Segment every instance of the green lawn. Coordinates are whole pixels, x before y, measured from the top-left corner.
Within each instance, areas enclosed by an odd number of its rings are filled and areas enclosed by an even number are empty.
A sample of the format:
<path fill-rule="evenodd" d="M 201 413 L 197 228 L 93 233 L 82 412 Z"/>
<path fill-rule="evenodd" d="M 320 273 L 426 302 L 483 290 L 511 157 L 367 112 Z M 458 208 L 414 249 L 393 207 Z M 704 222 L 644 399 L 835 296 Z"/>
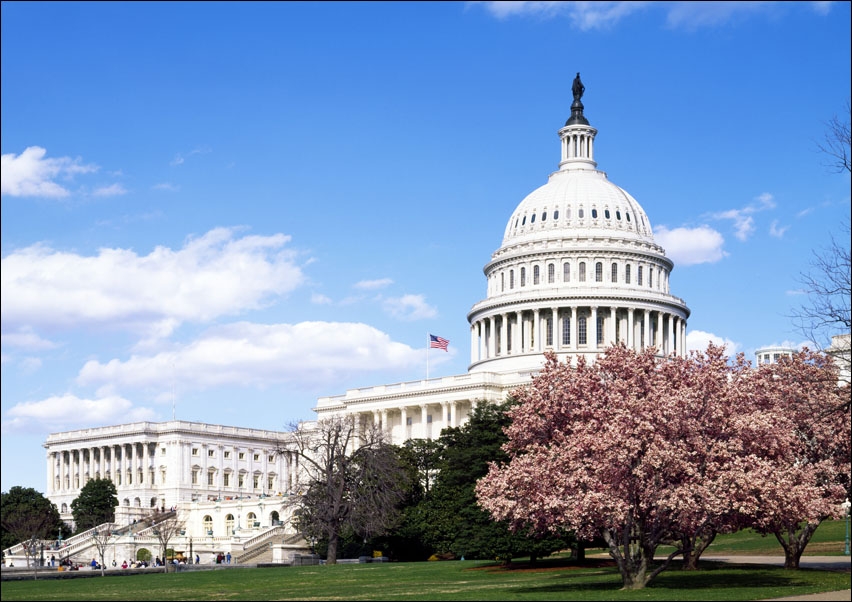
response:
<path fill-rule="evenodd" d="M 791 571 L 773 567 L 728 566 L 706 562 L 700 571 L 686 572 L 677 568 L 664 572 L 649 589 L 631 592 L 620 591 L 621 583 L 617 570 L 611 566 L 596 566 L 594 561 L 583 567 L 570 566 L 563 559 L 541 561 L 538 569 L 530 570 L 524 566 L 507 570 L 486 562 L 461 561 L 268 568 L 238 568 L 170 574 L 157 573 L 99 578 L 3 582 L 1 600 L 411 600 L 754 600 L 851 588 L 849 573 L 807 570 Z"/>
<path fill-rule="evenodd" d="M 809 570 L 790 571 L 777 567 L 728 565 L 712 562 L 701 562 L 699 571 L 682 571 L 678 560 L 646 590 L 630 592 L 620 591 L 621 581 L 616 568 L 607 559 L 592 557 L 599 550 L 589 550 L 590 558 L 581 566 L 572 565 L 563 555 L 541 560 L 534 569 L 520 561 L 510 570 L 487 562 L 461 561 L 266 568 L 238 568 L 170 574 L 157 573 L 76 579 L 2 582 L 2 600 L 432 600 L 679 600 L 754 600 L 848 589 L 850 585 L 850 573 Z M 720 537 L 707 553 L 780 555 L 781 549 L 774 537 L 765 538 L 748 531 Z M 805 552 L 822 555 L 842 554 L 846 523 L 835 521 L 822 524 Z"/>

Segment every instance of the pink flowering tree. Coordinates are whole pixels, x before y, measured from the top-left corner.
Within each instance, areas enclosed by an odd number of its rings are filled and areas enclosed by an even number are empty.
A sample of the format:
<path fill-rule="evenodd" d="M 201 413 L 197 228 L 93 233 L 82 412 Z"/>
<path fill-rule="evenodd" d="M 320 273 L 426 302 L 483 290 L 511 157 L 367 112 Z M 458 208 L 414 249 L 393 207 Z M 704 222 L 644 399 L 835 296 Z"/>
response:
<path fill-rule="evenodd" d="M 749 380 L 750 391 L 755 403 L 771 409 L 786 418 L 785 427 L 788 431 L 783 439 L 789 446 L 764 447 L 765 453 L 777 456 L 773 472 L 763 483 L 755 510 L 754 528 L 760 532 L 773 534 L 785 550 L 785 568 L 798 568 L 801 555 L 822 520 L 843 515 L 840 505 L 849 492 L 852 451 L 850 444 L 850 413 L 848 408 L 849 386 L 838 382 L 837 367 L 828 355 L 806 349 L 775 364 L 761 365 Z M 845 404 L 847 409 L 839 412 L 835 409 Z"/>
<path fill-rule="evenodd" d="M 494 465 L 477 486 L 478 501 L 495 519 L 508 520 L 516 530 L 527 527 L 539 531 L 574 530 L 579 538 L 603 537 L 621 573 L 624 590 L 645 588 L 680 553 L 690 569 L 717 534 L 750 525 L 758 517 L 765 492 L 773 487 L 780 467 L 786 470 L 795 462 L 791 454 L 797 440 L 793 417 L 759 395 L 761 382 L 741 355 L 730 363 L 721 348 L 710 345 L 705 353 L 692 353 L 689 358 L 657 358 L 652 348 L 638 353 L 621 346 L 611 348 L 591 366 L 580 358 L 575 368 L 557 361 L 552 353 L 531 385 L 514 393 L 521 403 L 511 411 L 512 424 L 507 428 L 509 463 Z M 654 563 L 655 552 L 662 543 L 673 543 L 677 549 L 661 562 Z"/>

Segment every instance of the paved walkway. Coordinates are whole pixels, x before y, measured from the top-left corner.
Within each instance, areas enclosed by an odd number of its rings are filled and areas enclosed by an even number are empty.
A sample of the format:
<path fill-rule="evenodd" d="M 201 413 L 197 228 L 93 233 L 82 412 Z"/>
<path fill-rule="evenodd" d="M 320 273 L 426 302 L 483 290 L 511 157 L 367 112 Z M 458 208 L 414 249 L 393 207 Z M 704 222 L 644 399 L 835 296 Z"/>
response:
<path fill-rule="evenodd" d="M 850 558 L 845 556 L 803 556 L 800 560 L 800 568 L 807 569 L 832 570 L 850 572 Z M 784 566 L 784 557 L 772 556 L 728 556 L 702 555 L 700 560 L 717 561 L 736 563 L 761 564 Z M 769 600 L 827 602 L 839 601 L 848 602 L 852 599 L 852 589 L 799 596 L 766 599 Z"/>

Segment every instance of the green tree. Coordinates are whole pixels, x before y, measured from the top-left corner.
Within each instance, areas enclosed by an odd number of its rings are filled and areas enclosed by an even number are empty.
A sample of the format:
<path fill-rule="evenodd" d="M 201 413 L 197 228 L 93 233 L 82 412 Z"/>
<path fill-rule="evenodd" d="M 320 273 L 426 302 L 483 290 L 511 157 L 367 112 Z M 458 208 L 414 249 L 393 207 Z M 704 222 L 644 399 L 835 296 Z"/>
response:
<path fill-rule="evenodd" d="M 425 542 L 439 552 L 450 552 L 459 557 L 500 559 L 506 564 L 514 557 L 529 555 L 533 559 L 569 547 L 569 539 L 550 536 L 538 538 L 526 533 L 512 534 L 506 522 L 494 521 L 488 513 L 478 505 L 474 489 L 476 482 L 487 474 L 490 462 L 505 462 L 507 458 L 501 447 L 508 440 L 503 430 L 511 421 L 505 412 L 514 402 L 508 401 L 501 404 L 480 403 L 463 426 L 444 430 L 439 440 L 440 450 L 439 471 L 429 494 L 421 504 Z"/>
<path fill-rule="evenodd" d="M 118 504 L 117 491 L 113 482 L 109 479 L 91 479 L 82 488 L 79 495 L 71 503 L 72 512 L 77 534 L 101 524 L 114 522 L 115 514 L 115 508 Z"/>
<path fill-rule="evenodd" d="M 2 492 L 0 499 L 0 528 L 2 528 L 2 550 L 27 541 L 30 545 L 26 547 L 27 557 L 32 551 L 32 545 L 45 539 L 52 539 L 58 536 L 61 530 L 65 532 L 66 527 L 61 519 L 57 507 L 42 494 L 33 488 L 14 486 L 7 492 Z"/>

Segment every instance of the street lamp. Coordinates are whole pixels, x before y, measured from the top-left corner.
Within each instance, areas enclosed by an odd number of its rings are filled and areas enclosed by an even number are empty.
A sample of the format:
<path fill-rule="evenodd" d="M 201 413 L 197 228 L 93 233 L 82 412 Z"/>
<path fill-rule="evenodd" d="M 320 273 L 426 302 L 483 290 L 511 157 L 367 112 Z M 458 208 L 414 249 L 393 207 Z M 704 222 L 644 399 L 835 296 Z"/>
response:
<path fill-rule="evenodd" d="M 845 540 L 845 544 L 844 555 L 850 555 L 850 506 L 852 506 L 850 503 L 849 498 L 846 498 L 845 502 L 841 504 L 842 509 L 843 508 L 846 525 Z"/>

